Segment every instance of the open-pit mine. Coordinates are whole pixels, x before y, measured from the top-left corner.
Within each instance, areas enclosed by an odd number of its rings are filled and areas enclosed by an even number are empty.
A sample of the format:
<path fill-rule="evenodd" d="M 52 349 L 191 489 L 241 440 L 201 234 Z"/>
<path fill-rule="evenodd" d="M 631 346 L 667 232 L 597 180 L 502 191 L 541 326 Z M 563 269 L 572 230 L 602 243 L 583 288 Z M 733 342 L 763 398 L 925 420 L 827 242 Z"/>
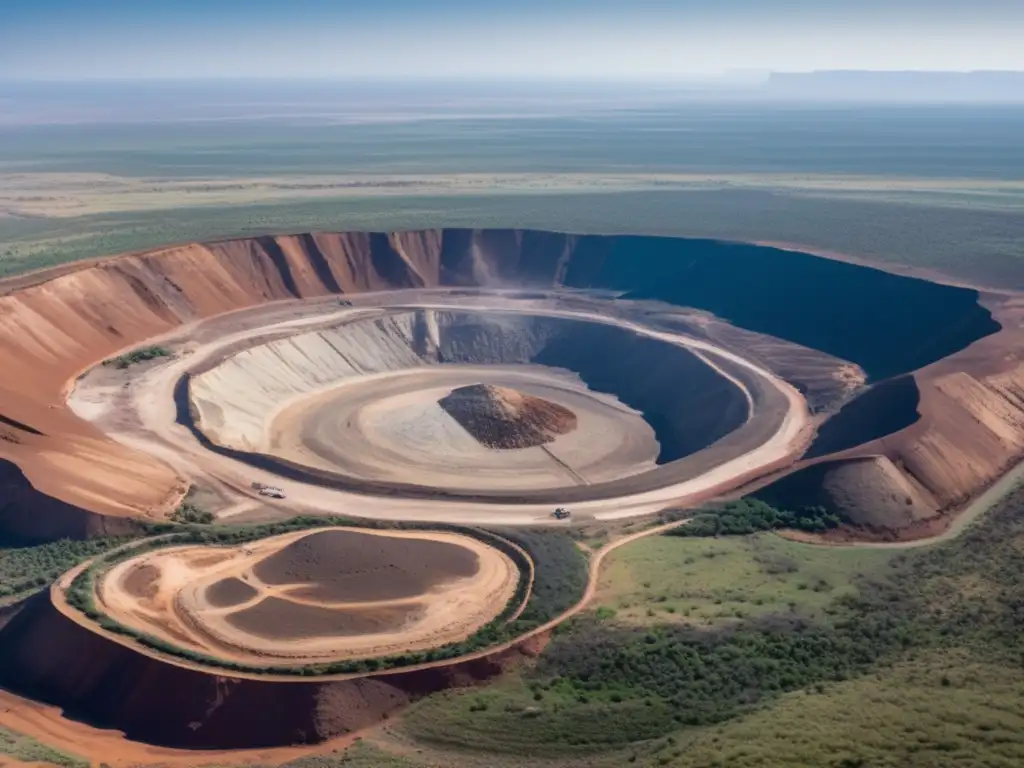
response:
<path fill-rule="evenodd" d="M 232 748 L 318 742 L 371 724 L 423 693 L 493 675 L 506 656 L 577 611 L 592 592 L 599 555 L 591 561 L 590 585 L 574 605 L 553 607 L 549 596 L 531 603 L 546 574 L 508 531 L 621 521 L 751 492 L 781 507 L 824 506 L 844 520 L 844 537 L 895 540 L 933 536 L 1024 455 L 1024 375 L 1021 300 L 781 249 L 698 240 L 520 231 L 436 230 L 392 233 L 313 233 L 184 245 L 67 266 L 0 284 L 0 534 L 25 541 L 147 534 L 143 546 L 86 563 L 0 619 L 0 683 L 94 723 L 149 742 L 182 747 Z M 165 523 L 200 506 L 231 533 L 302 516 L 303 526 L 252 539 L 183 534 Z"/>

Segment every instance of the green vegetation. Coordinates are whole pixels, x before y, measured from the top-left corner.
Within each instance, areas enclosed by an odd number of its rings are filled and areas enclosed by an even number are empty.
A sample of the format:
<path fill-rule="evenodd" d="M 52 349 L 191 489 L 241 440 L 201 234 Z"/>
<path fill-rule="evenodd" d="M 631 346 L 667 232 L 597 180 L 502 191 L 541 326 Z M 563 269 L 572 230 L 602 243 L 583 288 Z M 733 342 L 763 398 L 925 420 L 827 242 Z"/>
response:
<path fill-rule="evenodd" d="M 10 547 L 0 548 L 0 599 L 14 598 L 48 586 L 62 574 L 79 563 L 127 542 L 126 538 L 101 538 L 82 541 L 62 540 L 34 546 Z"/>
<path fill-rule="evenodd" d="M 276 768 L 424 768 L 425 764 L 408 760 L 403 757 L 389 754 L 361 739 L 349 748 L 340 750 L 332 750 L 330 754 L 314 755 L 299 758 L 277 765 Z M 199 768 L 226 768 L 226 766 L 216 764 L 199 766 Z M 264 765 L 252 765 L 248 768 L 271 768 Z"/>
<path fill-rule="evenodd" d="M 526 687 L 453 698 L 450 706 L 421 713 L 424 717 L 406 719 L 415 736 L 429 741 L 537 754 L 554 754 L 623 747 L 670 733 L 681 725 L 700 726 L 728 720 L 765 699 L 823 681 L 843 680 L 862 672 L 903 647 L 906 628 L 884 622 L 860 622 L 839 628 L 828 624 L 813 624 L 794 618 L 771 617 L 715 633 L 675 625 L 623 629 L 586 616 L 558 634 L 523 681 Z M 522 708 L 528 697 L 532 709 L 526 718 Z"/>
<path fill-rule="evenodd" d="M 1024 237 L 1024 216 L 972 207 L 982 199 L 978 194 L 961 195 L 964 206 L 933 205 L 919 195 L 916 203 L 889 200 L 880 194 L 828 198 L 819 190 L 813 196 L 782 187 L 773 189 L 697 189 L 626 192 L 518 194 L 502 193 L 468 196 L 410 196 L 347 198 L 259 205 L 184 207 L 145 212 L 117 212 L 66 218 L 0 220 L 0 277 L 83 259 L 158 247 L 166 244 L 287 232 L 352 230 L 375 231 L 440 227 L 525 227 L 577 232 L 640 232 L 736 240 L 792 242 L 901 265 L 938 269 L 960 278 L 1006 288 L 1024 288 L 1024 268 L 1019 257 L 1019 243 Z"/>
<path fill-rule="evenodd" d="M 362 741 L 337 754 L 312 756 L 300 758 L 282 765 L 277 768 L 414 768 L 421 764 L 410 761 L 398 756 L 388 754 Z"/>
<path fill-rule="evenodd" d="M 767 531 L 787 528 L 812 532 L 820 532 L 840 526 L 841 519 L 820 506 L 803 508 L 794 511 L 780 510 L 758 499 L 746 498 L 695 512 L 690 522 L 670 531 L 668 535 L 687 537 L 703 537 L 745 535 L 760 531 Z"/>
<path fill-rule="evenodd" d="M 502 529 L 500 535 L 523 548 L 530 556 L 535 568 L 535 580 L 529 601 L 523 613 L 517 622 L 517 634 L 538 626 L 561 614 L 577 603 L 582 597 L 588 581 L 588 565 L 586 557 L 568 533 L 516 529 Z"/>
<path fill-rule="evenodd" d="M 310 676 L 365 673 L 457 658 L 514 639 L 561 613 L 560 605 L 571 605 L 579 600 L 586 583 L 587 562 L 568 536 L 561 534 L 532 534 L 518 531 L 516 543 L 532 558 L 563 556 L 566 561 L 536 569 L 533 590 L 529 593 L 529 564 L 520 551 L 502 536 L 484 530 L 453 525 L 356 521 L 345 518 L 297 517 L 287 521 L 251 527 L 189 527 L 182 531 L 174 526 L 151 526 L 152 532 L 159 535 L 97 559 L 77 576 L 66 591 L 67 602 L 107 631 L 129 637 L 141 645 L 155 651 L 217 668 L 263 674 Z M 334 526 L 408 530 L 446 530 L 475 537 L 502 551 L 516 563 L 521 576 L 515 594 L 499 615 L 464 641 L 432 649 L 378 659 L 354 660 L 303 666 L 257 666 L 232 662 L 182 648 L 113 620 L 98 609 L 94 597 L 96 580 L 114 564 L 158 548 L 192 544 L 215 545 L 235 545 L 289 532 Z M 517 620 L 510 620 L 525 601 L 523 614 Z M 567 542 L 563 544 L 547 542 L 549 536 Z"/>
<path fill-rule="evenodd" d="M 835 598 L 857 594 L 856 583 L 862 575 L 888 574 L 895 552 L 889 549 L 812 547 L 768 533 L 714 539 L 661 536 L 647 537 L 614 552 L 604 566 L 596 604 L 615 610 L 617 620 L 627 624 L 682 623 L 705 626 L 717 626 L 769 614 L 795 614 L 812 618 L 828 618 L 824 610 Z"/>
<path fill-rule="evenodd" d="M 741 546 L 749 541 L 748 558 L 777 557 L 802 547 L 762 533 L 749 539 L 684 539 L 669 537 L 636 543 L 641 548 L 657 543 L 642 559 L 625 549 L 630 579 L 660 573 L 661 582 L 629 587 L 637 598 L 650 596 L 646 626 L 621 609 L 582 616 L 556 635 L 533 668 L 482 692 L 457 692 L 429 698 L 411 710 L 401 728 L 410 736 L 439 748 L 558 758 L 615 755 L 607 765 L 1017 765 L 1024 751 L 1024 488 L 1014 493 L 956 541 L 900 554 L 856 552 L 869 560 L 832 565 L 836 588 L 825 602 L 809 588 L 786 609 L 706 626 L 670 621 L 657 609 L 661 590 L 683 589 L 677 581 L 686 568 L 670 566 L 677 549 L 699 554 L 727 544 L 731 549 L 702 564 L 707 571 L 730 570 L 731 575 L 708 577 L 724 588 L 731 579 L 743 598 L 757 593 L 763 575 L 740 566 Z M 798 572 L 848 551 L 803 547 L 814 554 L 807 561 L 794 558 Z"/>
<path fill-rule="evenodd" d="M 663 757 L 671 764 L 705 768 L 721 766 L 741 768 L 785 765 L 878 768 L 979 768 L 999 765 L 1008 768 L 1024 764 L 1024 672 L 1017 666 L 991 663 L 968 652 L 935 650 L 924 653 L 855 680 L 828 684 L 783 696 L 770 707 L 715 727 L 684 731 L 674 736 L 675 745 L 661 742 L 658 753 L 640 765 L 658 765 Z M 685 759 L 673 754 L 680 750 Z"/>
<path fill-rule="evenodd" d="M 185 501 L 173 512 L 169 515 L 169 519 L 175 523 L 186 524 L 208 525 L 214 522 L 214 515 L 207 510 L 191 502 Z"/>
<path fill-rule="evenodd" d="M 43 744 L 29 737 L 0 727 L 0 753 L 26 763 L 40 763 L 71 768 L 89 768 L 90 763 L 86 760 L 61 752 Z"/>
<path fill-rule="evenodd" d="M 147 346 L 104 361 L 103 365 L 109 367 L 113 367 L 119 370 L 125 369 L 135 364 L 155 359 L 169 356 L 172 354 L 170 350 L 159 346 Z"/>

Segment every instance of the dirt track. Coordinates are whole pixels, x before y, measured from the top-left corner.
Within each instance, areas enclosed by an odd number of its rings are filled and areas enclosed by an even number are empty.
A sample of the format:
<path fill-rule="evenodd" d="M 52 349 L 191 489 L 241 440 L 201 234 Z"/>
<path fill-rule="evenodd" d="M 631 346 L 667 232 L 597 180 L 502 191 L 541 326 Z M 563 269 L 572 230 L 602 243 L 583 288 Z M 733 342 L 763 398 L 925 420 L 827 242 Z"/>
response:
<path fill-rule="evenodd" d="M 652 330 L 635 321 L 602 313 L 597 303 L 592 310 L 565 307 L 556 300 L 525 301 L 502 295 L 454 298 L 448 293 L 421 292 L 417 305 L 437 310 L 499 310 L 506 313 L 560 317 L 612 325 L 669 344 L 682 346 L 700 354 L 711 366 L 724 371 L 756 407 L 747 423 L 734 435 L 687 459 L 616 481 L 533 495 L 525 491 L 509 494 L 506 502 L 469 495 L 469 502 L 453 498 L 402 498 L 391 491 L 383 499 L 365 491 L 354 493 L 289 480 L 286 501 L 274 505 L 283 510 L 341 513 L 376 518 L 500 524 L 534 524 L 548 521 L 552 505 L 569 499 L 577 516 L 609 519 L 650 514 L 670 504 L 696 503 L 753 475 L 787 461 L 806 445 L 812 429 L 803 397 L 791 386 L 757 364 L 746 361 L 740 355 L 683 334 Z M 269 333 L 279 336 L 331 324 L 360 313 L 380 312 L 377 308 L 339 310 L 329 305 L 324 310 L 282 320 L 279 309 L 272 325 L 262 324 L 257 313 L 248 313 L 242 328 L 225 321 L 167 336 L 162 343 L 184 344 L 189 354 L 118 380 L 89 376 L 79 381 L 70 399 L 71 408 L 120 442 L 163 459 L 182 474 L 228 488 L 241 500 L 251 480 L 280 485 L 278 477 L 203 449 L 188 431 L 175 423 L 173 395 L 178 380 L 187 370 L 208 370 L 233 350 L 257 343 Z M 406 307 L 414 297 L 407 292 L 365 298 L 374 308 L 399 299 Z M 429 387 L 431 371 L 423 371 L 421 387 Z M 581 430 L 559 439 L 578 439 Z"/>
<path fill-rule="evenodd" d="M 99 349 L 106 355 L 111 349 L 110 339 L 98 341 L 92 339 L 77 341 L 54 335 L 52 345 L 36 341 L 47 338 L 47 326 L 29 323 L 29 315 L 14 315 L 13 328 L 33 330 L 21 335 L 30 340 L 38 357 L 65 360 L 67 365 L 56 365 L 45 376 L 37 374 L 33 366 L 18 363 L 14 367 L 32 376 L 25 380 L 24 389 L 9 393 L 12 413 L 58 438 L 68 448 L 34 453 L 37 443 L 45 443 L 41 436 L 16 435 L 23 443 L 23 451 L 37 478 L 56 477 L 55 483 L 63 483 L 78 503 L 94 504 L 110 511 L 111 501 L 106 499 L 105 489 L 125 485 L 124 499 L 116 499 L 116 513 L 138 514 L 139 510 L 165 508 L 168 500 L 166 490 L 171 481 L 165 468 L 156 467 L 139 458 L 132 459 L 132 453 L 115 451 L 93 428 L 85 429 L 73 419 L 61 421 L 60 402 L 47 406 L 45 398 L 54 381 L 65 381 L 69 375 L 74 375 L 90 359 L 95 360 Z M 252 502 L 244 490 L 253 474 L 250 469 L 236 466 L 193 451 L 175 440 L 183 435 L 170 436 L 175 428 L 166 421 L 160 422 L 160 431 L 145 435 L 139 429 L 146 426 L 141 410 L 109 430 L 126 444 L 157 456 L 173 466 L 183 475 L 211 478 L 235 494 L 235 508 L 241 508 Z M 378 502 L 367 497 L 335 492 L 331 495 L 303 485 L 289 491 L 288 504 L 282 506 L 282 513 L 297 509 L 327 509 L 380 516 L 431 516 L 424 501 L 401 499 Z M 485 514 L 490 521 L 523 522 L 544 519 L 551 506 L 544 504 L 481 504 L 477 502 L 454 503 L 446 502 L 442 505 L 433 504 L 435 511 L 440 505 L 451 509 L 452 519 L 470 520 Z M 668 496 L 653 496 L 649 493 L 628 491 L 619 498 L 598 504 L 573 505 L 577 516 L 613 517 L 619 514 L 625 516 L 653 510 L 667 500 Z M 774 392 L 789 402 L 786 418 L 779 423 L 777 432 L 762 435 L 762 447 L 772 444 L 779 461 L 784 461 L 798 447 L 803 428 L 788 432 L 788 441 L 778 442 L 777 436 L 802 418 L 806 424 L 806 414 L 799 396 L 795 399 L 781 387 Z M 948 401 L 962 401 L 974 406 L 968 381 L 944 380 L 941 385 L 925 395 L 926 417 L 951 413 Z M 706 494 L 731 484 L 743 475 L 742 467 L 733 460 L 726 477 L 714 469 L 701 474 L 703 484 L 681 482 L 671 489 L 683 495 L 674 499 L 696 501 Z M 141 403 L 148 395 L 131 381 L 126 393 L 115 393 L 108 387 L 109 400 L 86 401 L 80 404 L 98 418 L 96 422 L 105 429 L 110 412 L 129 400 Z M 267 289 L 263 283 L 250 293 L 265 300 L 268 296 L 304 295 L 312 282 L 308 268 L 303 274 L 298 271 L 288 279 L 300 281 L 302 288 L 274 285 Z M 210 338 L 202 339 L 203 329 L 199 323 L 167 338 L 184 340 L 194 331 L 199 336 L 185 345 L 193 361 L 214 351 Z M 945 479 L 959 494 L 983 481 L 990 468 L 985 464 L 985 471 L 955 476 L 943 466 L 934 471 L 935 477 Z M 145 337 L 155 337 L 174 324 L 172 317 L 196 317 L 174 306 L 175 314 L 164 307 L 157 322 L 149 320 L 139 325 L 146 329 Z M 992 361 L 1003 361 L 1007 347 L 995 349 L 1001 354 L 988 354 L 993 346 L 984 341 L 975 346 L 975 357 L 987 374 L 1002 374 L 1004 366 L 995 366 L 998 370 L 987 370 Z M 974 417 L 965 428 L 933 418 L 933 423 L 938 423 L 938 437 L 968 435 L 984 421 Z M 965 445 L 973 447 L 969 439 L 960 440 L 961 445 L 942 445 L 934 434 L 926 434 L 927 439 L 918 441 L 925 449 L 939 445 L 928 456 L 946 456 Z M 72 274 L 75 296 L 106 295 L 92 282 L 96 276 L 81 277 Z M 1001 458 L 990 462 L 996 473 L 1006 464 L 1007 451 L 990 450 L 979 442 L 978 456 L 987 453 Z M 256 328 L 236 326 L 237 342 L 245 344 L 257 335 Z M 421 261 L 414 268 L 408 251 L 400 244 L 394 247 L 413 272 L 426 273 Z M 104 317 L 98 318 L 111 329 L 111 338 L 136 338 L 131 335 L 121 337 L 113 328 L 124 320 Z M 997 420 L 990 420 L 986 428 L 1000 430 L 1013 444 L 1016 436 Z M 751 471 L 756 473 L 772 465 L 766 453 L 760 453 Z M 32 402 L 29 408 L 22 408 L 22 400 L 32 391 L 43 392 L 41 404 Z M 763 392 L 756 391 L 740 380 L 748 397 L 753 400 L 774 389 L 770 384 Z M 199 316 L 224 305 L 209 296 Z M 968 454 L 953 468 L 982 466 Z M 298 326 L 320 322 L 321 318 L 309 316 L 301 319 L 297 310 L 292 320 L 299 319 Z M 595 557 L 591 575 L 591 587 L 603 556 L 607 552 L 603 550 Z M 144 314 L 132 304 L 132 310 L 123 314 L 132 321 Z M 704 349 L 705 359 L 713 362 L 722 350 Z M 281 318 L 288 314 L 277 307 L 266 313 Z M 964 365 L 964 358 L 971 359 L 971 354 L 961 354 L 959 360 L 949 365 Z M 162 366 L 154 366 L 142 379 L 155 374 Z M 284 326 L 290 319 L 276 325 L 279 333 L 285 331 Z M 52 303 L 63 311 L 62 299 Z M 941 362 L 934 367 L 948 374 Z M 22 443 L 18 443 L 9 452 L 21 450 Z M 259 318 L 261 312 L 253 312 L 249 319 Z M 389 284 L 389 279 L 378 280 L 378 285 Z M 235 300 L 235 306 L 242 306 L 248 298 L 243 301 Z M 616 542 L 612 548 L 623 545 L 627 540 Z M 116 274 L 116 265 L 105 271 Z M 294 260 L 290 250 L 286 254 L 287 260 Z M 102 478 L 102 482 L 92 483 L 93 477 Z M 891 445 L 901 444 L 898 438 L 891 441 Z M 40 314 L 51 317 L 48 308 Z M 65 325 L 69 328 L 75 325 L 70 319 Z M 45 408 L 53 408 L 57 413 L 50 414 Z M 639 533 L 630 539 L 654 532 Z M 577 309 L 574 316 L 584 316 Z M 12 353 L 12 360 L 22 359 Z M 740 451 L 741 459 L 749 455 Z M 932 485 L 943 487 L 937 480 Z M 915 430 L 914 440 L 921 430 Z M 585 601 L 593 592 L 589 589 Z M 188 269 L 195 271 L 188 261 Z M 235 261 L 245 262 L 245 257 Z"/>
<path fill-rule="evenodd" d="M 882 453 L 922 482 L 940 512 L 960 504 L 992 482 L 1021 455 L 1014 411 L 1004 409 L 1001 397 L 1016 398 L 1024 388 L 1024 371 L 1013 351 L 1020 348 L 1020 301 L 1015 297 L 977 297 L 962 289 L 932 285 L 794 252 L 671 238 L 578 235 L 515 230 L 427 230 L 401 233 L 319 233 L 188 244 L 75 265 L 0 284 L 6 333 L 0 340 L 10 373 L 0 381 L 4 402 L 0 435 L 1 468 L 15 475 L 18 493 L 3 526 L 19 535 L 41 539 L 54 533 L 80 536 L 125 529 L 120 518 L 161 517 L 175 505 L 196 465 L 172 447 L 111 439 L 64 408 L 62 395 L 78 375 L 102 359 L 171 333 L 181 339 L 214 326 L 205 320 L 238 310 L 236 330 L 295 319 L 310 317 L 303 308 L 272 304 L 278 300 L 324 301 L 325 296 L 343 294 L 359 307 L 372 291 L 401 289 L 412 292 L 446 286 L 463 295 L 510 285 L 529 286 L 532 297 L 565 287 L 604 291 L 603 314 L 632 302 L 607 301 L 607 296 L 630 290 L 673 305 L 701 307 L 756 333 L 724 333 L 721 321 L 701 337 L 718 346 L 747 353 L 807 392 L 815 408 L 836 406 L 844 388 L 836 386 L 837 365 L 850 368 L 850 381 L 861 381 L 865 371 L 912 371 L 921 388 L 921 422 L 865 452 Z M 254 499 L 240 496 L 228 500 L 235 511 L 249 510 Z M 893 291 L 893 301 L 871 304 L 878 291 Z M 797 284 L 808 287 L 797 300 L 784 288 Z M 916 304 L 914 313 L 902 313 L 902 297 Z M 31 513 L 47 505 L 46 516 Z M 806 346 L 798 355 L 792 342 Z"/>
<path fill-rule="evenodd" d="M 520 576 L 509 557 L 471 537 L 437 532 L 361 531 L 339 528 L 286 534 L 238 547 L 173 547 L 142 554 L 114 566 L 98 584 L 97 597 L 101 609 L 116 621 L 188 649 L 232 661 L 257 665 L 275 661 L 299 665 L 339 659 L 381 657 L 460 641 L 498 614 L 513 596 Z M 226 580 L 238 580 L 253 592 L 228 605 L 208 599 L 208 590 Z M 135 582 L 140 571 L 147 571 L 147 591 L 140 593 Z M 331 557 L 332 564 L 310 557 L 311 546 L 320 558 Z M 358 549 L 368 550 L 370 559 L 358 559 Z M 321 539 L 319 546 L 305 543 L 310 539 Z"/>

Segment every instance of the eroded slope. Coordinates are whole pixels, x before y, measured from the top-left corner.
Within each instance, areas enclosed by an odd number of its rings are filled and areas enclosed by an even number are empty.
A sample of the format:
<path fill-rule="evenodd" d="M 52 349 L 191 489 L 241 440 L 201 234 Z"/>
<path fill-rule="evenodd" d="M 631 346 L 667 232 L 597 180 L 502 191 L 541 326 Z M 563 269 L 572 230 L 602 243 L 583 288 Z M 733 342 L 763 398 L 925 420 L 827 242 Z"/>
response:
<path fill-rule="evenodd" d="M 6 364 L 0 372 L 0 412 L 4 417 L 0 459 L 14 460 L 32 487 L 74 507 L 112 515 L 162 515 L 180 497 L 185 482 L 159 460 L 112 442 L 64 408 L 65 388 L 78 374 L 96 362 L 181 325 L 216 314 L 276 300 L 394 288 L 443 285 L 488 286 L 563 286 L 607 289 L 705 308 L 748 329 L 793 340 L 860 365 L 875 379 L 921 368 L 999 329 L 974 292 L 787 251 L 686 239 L 581 236 L 525 231 L 428 230 L 423 232 L 318 234 L 257 238 L 163 249 L 17 279 L 0 299 L 0 355 Z M 909 428 L 905 453 L 923 458 L 917 471 L 923 484 L 934 483 L 936 499 L 960 499 L 988 481 L 1020 452 L 1017 439 L 1004 433 L 989 437 L 974 416 L 950 422 L 936 407 L 934 422 Z M 1009 375 L 1008 391 L 1015 391 L 1015 379 L 998 345 L 988 345 L 998 370 L 985 371 L 985 377 Z M 33 514 L 21 503 L 6 510 L 23 532 L 33 533 Z M 932 457 L 945 451 L 967 447 L 952 465 Z M 922 394 L 922 423 L 930 419 L 927 402 L 949 393 Z M 974 396 L 960 393 L 953 397 L 974 403 Z"/>

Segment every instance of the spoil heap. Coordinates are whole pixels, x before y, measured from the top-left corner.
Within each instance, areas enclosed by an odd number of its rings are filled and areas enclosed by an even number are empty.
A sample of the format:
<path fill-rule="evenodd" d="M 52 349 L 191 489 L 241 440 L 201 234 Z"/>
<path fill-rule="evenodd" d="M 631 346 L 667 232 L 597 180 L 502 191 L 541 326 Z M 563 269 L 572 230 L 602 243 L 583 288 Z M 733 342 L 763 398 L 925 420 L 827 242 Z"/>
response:
<path fill-rule="evenodd" d="M 455 389 L 437 403 L 481 444 L 492 449 L 519 449 L 533 447 L 552 442 L 555 438 L 573 431 L 577 425 L 577 418 L 570 410 L 537 397 L 526 395 L 510 388 L 491 385 L 476 384 Z"/>

